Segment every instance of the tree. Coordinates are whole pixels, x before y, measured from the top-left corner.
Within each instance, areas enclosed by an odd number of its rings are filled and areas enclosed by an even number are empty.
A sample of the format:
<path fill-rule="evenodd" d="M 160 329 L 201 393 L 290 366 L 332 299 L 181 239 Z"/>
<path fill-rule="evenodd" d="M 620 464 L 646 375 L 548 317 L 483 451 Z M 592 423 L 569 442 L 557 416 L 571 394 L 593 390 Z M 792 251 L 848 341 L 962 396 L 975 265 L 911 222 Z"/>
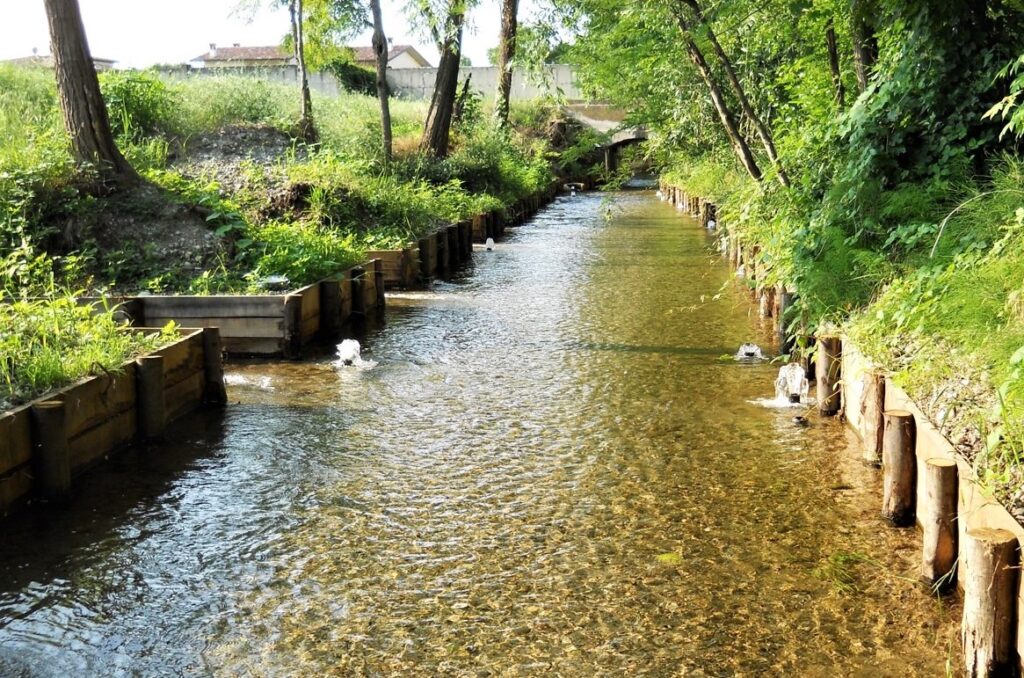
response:
<path fill-rule="evenodd" d="M 290 19 L 290 30 L 284 40 L 285 47 L 291 49 L 295 58 L 300 92 L 300 118 L 298 126 L 299 137 L 310 143 L 317 141 L 317 132 L 314 124 L 311 95 L 309 87 L 305 45 L 305 15 L 304 0 L 238 0 L 237 11 L 255 13 L 265 2 L 273 7 L 287 7 Z"/>
<path fill-rule="evenodd" d="M 382 132 L 381 142 L 384 161 L 389 162 L 393 154 L 393 137 L 389 98 L 390 94 L 387 82 L 387 70 L 389 53 L 388 42 L 384 30 L 380 0 L 369 0 L 368 7 L 359 0 L 308 0 L 306 19 L 306 41 L 313 51 L 318 65 L 335 73 L 361 73 L 361 68 L 352 64 L 353 52 L 344 43 L 368 25 L 374 30 L 371 42 L 375 60 L 374 84 L 379 104 Z M 365 20 L 368 11 L 370 15 L 370 21 Z"/>
<path fill-rule="evenodd" d="M 503 0 L 502 7 L 498 62 L 498 77 L 495 110 L 495 116 L 499 125 L 503 127 L 507 125 L 509 112 L 509 102 L 513 73 L 513 59 L 515 55 L 517 28 L 518 0 Z"/>
<path fill-rule="evenodd" d="M 465 0 L 449 0 L 446 8 L 444 23 L 438 22 L 426 2 L 422 5 L 435 40 L 438 44 L 441 56 L 436 76 L 434 89 L 420 145 L 420 149 L 438 158 L 446 157 L 449 149 L 450 132 L 458 86 L 458 77 L 461 58 L 461 46 L 464 20 L 467 9 Z"/>
<path fill-rule="evenodd" d="M 753 179 L 760 182 L 762 178 L 762 173 L 746 140 L 740 132 L 735 117 L 729 108 L 702 52 L 694 40 L 692 22 L 685 14 L 679 13 L 678 20 L 680 29 L 684 37 L 688 53 L 708 89 L 721 122 L 735 153 L 743 166 Z"/>
<path fill-rule="evenodd" d="M 833 19 L 830 17 L 827 22 L 825 31 L 826 43 L 829 59 L 829 63 L 835 91 L 836 103 L 841 110 L 845 105 L 845 89 L 843 84 L 836 36 Z"/>
<path fill-rule="evenodd" d="M 130 183 L 137 180 L 137 175 L 117 148 L 112 133 L 106 108 L 101 93 L 98 80 L 89 49 L 77 0 L 45 0 L 59 98 L 65 126 L 71 140 L 73 155 L 77 161 L 93 165 L 99 170 L 102 179 L 119 183 Z"/>
<path fill-rule="evenodd" d="M 851 33 L 855 71 L 860 92 L 864 92 L 867 88 L 872 71 L 878 54 L 878 44 L 873 31 L 871 19 L 874 11 L 870 0 L 853 0 L 851 14 L 852 29 Z"/>
<path fill-rule="evenodd" d="M 382 131 L 382 144 L 385 161 L 390 161 L 392 154 L 392 128 L 389 103 L 389 93 L 386 75 L 388 60 L 388 45 L 383 28 L 382 14 L 379 0 L 370 0 L 374 31 L 372 41 L 376 64 L 376 86 L 380 108 Z"/>
<path fill-rule="evenodd" d="M 312 104 L 304 53 L 303 28 L 303 0 L 289 0 L 289 10 L 291 22 L 292 38 L 300 84 L 301 100 L 301 110 L 299 126 L 300 137 L 307 142 L 315 142 L 317 138 L 317 132 L 313 121 Z"/>
<path fill-rule="evenodd" d="M 779 160 L 772 136 L 767 126 L 752 105 L 743 87 L 738 78 L 731 62 L 718 40 L 711 26 L 710 22 L 706 19 L 698 0 L 682 0 L 692 11 L 698 23 L 704 28 L 706 36 L 722 67 L 744 114 L 752 123 L 764 147 L 769 159 L 775 167 L 779 182 L 784 186 L 789 186 L 789 179 Z"/>

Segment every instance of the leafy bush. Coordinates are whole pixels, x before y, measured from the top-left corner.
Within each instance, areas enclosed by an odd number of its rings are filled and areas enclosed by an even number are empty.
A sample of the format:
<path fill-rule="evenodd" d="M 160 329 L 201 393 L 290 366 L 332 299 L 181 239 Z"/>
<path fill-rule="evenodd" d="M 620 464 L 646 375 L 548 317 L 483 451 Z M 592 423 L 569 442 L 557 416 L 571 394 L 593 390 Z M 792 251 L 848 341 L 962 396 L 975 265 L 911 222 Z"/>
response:
<path fill-rule="evenodd" d="M 108 71 L 100 74 L 100 84 L 114 134 L 121 138 L 121 144 L 141 141 L 143 137 L 155 135 L 169 130 L 171 115 L 175 105 L 171 90 L 154 73 L 131 71 Z"/>

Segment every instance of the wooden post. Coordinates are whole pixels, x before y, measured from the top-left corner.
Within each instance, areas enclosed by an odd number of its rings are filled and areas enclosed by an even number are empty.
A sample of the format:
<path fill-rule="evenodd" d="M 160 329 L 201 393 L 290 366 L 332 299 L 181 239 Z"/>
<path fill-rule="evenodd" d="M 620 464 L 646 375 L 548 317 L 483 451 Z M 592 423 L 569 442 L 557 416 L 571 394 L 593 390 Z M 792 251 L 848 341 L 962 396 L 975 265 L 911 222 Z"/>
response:
<path fill-rule="evenodd" d="M 911 527 L 914 523 L 916 487 L 916 430 L 914 418 L 910 412 L 899 410 L 891 410 L 884 412 L 883 462 L 883 500 L 882 515 L 896 527 Z"/>
<path fill-rule="evenodd" d="M 496 238 L 503 236 L 505 231 L 503 210 L 500 209 L 492 211 L 493 227 L 493 231 L 497 234 Z"/>
<path fill-rule="evenodd" d="M 284 301 L 284 339 L 283 354 L 285 358 L 297 359 L 301 356 L 302 342 L 302 295 L 288 295 Z"/>
<path fill-rule="evenodd" d="M 882 445 L 884 430 L 885 376 L 876 372 L 866 372 L 863 379 L 863 390 L 860 408 L 864 439 L 863 458 L 865 463 L 874 466 L 881 465 Z"/>
<path fill-rule="evenodd" d="M 203 329 L 204 371 L 205 386 L 204 395 L 204 400 L 207 405 L 222 406 L 227 403 L 227 398 L 224 380 L 223 367 L 223 345 L 218 327 L 207 327 Z M 340 318 L 341 306 L 339 287 L 339 305 L 336 311 Z"/>
<path fill-rule="evenodd" d="M 841 369 L 841 341 L 839 337 L 831 336 L 820 336 L 817 341 L 816 369 L 817 383 L 817 396 L 819 411 L 822 415 L 833 416 L 839 412 L 841 404 L 841 391 L 840 387 Z"/>
<path fill-rule="evenodd" d="M 164 358 L 160 355 L 142 356 L 136 360 L 136 400 L 139 434 L 143 440 L 159 439 L 164 435 L 166 424 Z"/>
<path fill-rule="evenodd" d="M 46 499 L 53 501 L 63 501 L 70 498 L 71 480 L 65 405 L 62 401 L 44 401 L 31 406 L 32 439 L 34 446 L 33 463 L 41 492 Z"/>
<path fill-rule="evenodd" d="M 418 239 L 419 262 L 420 268 L 420 278 L 424 281 L 429 281 L 432 277 L 434 272 L 431 268 L 432 252 L 430 236 Z"/>
<path fill-rule="evenodd" d="M 931 458 L 926 461 L 924 482 L 925 502 L 919 509 L 919 519 L 923 529 L 922 579 L 938 591 L 944 592 L 952 589 L 956 582 L 954 569 L 958 555 L 958 531 L 956 523 L 958 498 L 958 471 L 955 459 L 947 458 Z"/>
<path fill-rule="evenodd" d="M 402 262 L 403 272 L 402 277 L 403 279 L 401 285 L 407 288 L 414 286 L 417 282 L 417 278 L 419 273 L 419 263 L 414 253 L 414 244 L 410 242 L 402 251 Z M 421 254 L 417 244 L 415 252 Z"/>
<path fill-rule="evenodd" d="M 745 278 L 751 283 L 756 283 L 756 271 L 755 252 L 753 248 L 749 248 L 743 252 L 743 264 L 745 268 Z"/>
<path fill-rule="evenodd" d="M 770 318 L 773 316 L 774 308 L 774 287 L 766 287 L 759 290 L 759 314 L 761 318 Z"/>
<path fill-rule="evenodd" d="M 350 269 L 349 274 L 350 274 L 352 301 L 352 315 L 357 315 L 363 317 L 366 315 L 363 279 L 366 272 L 362 266 L 357 266 Z"/>
<path fill-rule="evenodd" d="M 376 311 L 383 311 L 386 303 L 383 262 L 381 259 L 374 259 L 372 263 L 373 264 L 375 285 L 376 299 Z"/>
<path fill-rule="evenodd" d="M 437 252 L 437 269 L 438 275 L 443 277 L 448 275 L 450 259 L 447 247 L 447 238 L 443 231 L 438 231 L 432 237 L 436 244 L 435 245 Z"/>
<path fill-rule="evenodd" d="M 334 339 L 339 336 L 341 328 L 341 281 L 336 279 L 325 279 L 320 282 L 320 331 L 325 339 Z"/>
<path fill-rule="evenodd" d="M 449 264 L 451 270 L 462 263 L 463 257 L 459 247 L 458 238 L 458 230 L 456 226 L 450 225 L 444 229 L 444 233 L 447 240 L 447 250 L 449 254 Z"/>
<path fill-rule="evenodd" d="M 484 242 L 488 236 L 488 231 L 487 218 L 485 214 L 476 214 L 472 220 L 472 240 L 475 242 Z"/>
<path fill-rule="evenodd" d="M 781 351 L 784 353 L 791 353 L 793 348 L 793 337 L 789 334 L 787 326 L 788 320 L 786 316 L 793 304 L 794 300 L 794 295 L 783 285 L 778 285 L 776 291 L 776 302 L 777 306 L 776 315 L 776 319 L 777 341 Z"/>
<path fill-rule="evenodd" d="M 463 263 L 467 262 L 469 257 L 467 251 L 465 243 L 466 243 L 464 231 L 464 222 L 460 222 L 455 225 L 457 236 L 457 245 L 460 257 L 460 261 Z"/>
<path fill-rule="evenodd" d="M 964 596 L 961 636 L 964 655 L 965 675 L 974 678 L 1016 675 L 1017 661 L 1015 645 L 1016 635 L 1016 609 L 1019 562 L 1019 547 L 1015 537 L 1010 531 L 987 528 L 977 528 L 966 531 L 963 568 Z"/>

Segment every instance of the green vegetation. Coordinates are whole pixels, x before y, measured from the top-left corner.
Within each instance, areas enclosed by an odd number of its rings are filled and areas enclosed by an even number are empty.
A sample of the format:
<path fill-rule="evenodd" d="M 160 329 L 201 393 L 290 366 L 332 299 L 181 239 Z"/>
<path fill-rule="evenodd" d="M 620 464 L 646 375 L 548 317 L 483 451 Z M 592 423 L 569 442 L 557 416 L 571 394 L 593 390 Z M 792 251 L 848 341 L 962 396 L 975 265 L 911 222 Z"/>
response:
<path fill-rule="evenodd" d="M 668 182 L 716 202 L 721 224 L 757 250 L 765 283 L 795 286 L 800 301 L 787 322 L 810 329 L 826 324 L 844 327 L 868 356 L 903 385 L 1005 499 L 1022 503 L 1020 456 L 1024 450 L 1024 261 L 1021 251 L 1024 216 L 1024 163 L 1016 135 L 1024 129 L 1020 107 L 1024 10 L 1017 3 L 865 0 L 807 2 L 728 0 L 721 2 L 633 3 L 627 8 L 610 0 L 559 2 L 566 24 L 585 27 L 570 51 L 589 89 L 629 109 L 629 122 L 645 124 L 656 134 L 648 149 Z M 735 125 L 730 129 L 710 95 L 713 84 Z M 693 65 L 695 52 L 709 64 L 707 75 Z M 727 67 L 736 72 L 739 88 L 729 82 Z M 763 136 L 774 143 L 777 161 Z"/>
<path fill-rule="evenodd" d="M 117 373 L 128 359 L 151 351 L 167 343 L 174 335 L 171 327 L 162 332 L 148 334 L 127 331 L 116 321 L 111 310 L 80 304 L 71 295 L 49 300 L 22 300 L 0 305 L 0 412 L 86 376 L 100 372 Z"/>
<path fill-rule="evenodd" d="M 85 293 L 138 292 L 203 294 L 262 291 L 265 278 L 283 276 L 295 287 L 341 272 L 363 260 L 365 250 L 402 247 L 443 225 L 507 206 L 548 186 L 559 168 L 548 132 L 559 111 L 552 103 L 538 102 L 513 110 L 514 131 L 497 131 L 479 99 L 467 101 L 453 131 L 452 153 L 441 161 L 418 153 L 426 102 L 392 102 L 395 156 L 389 163 L 381 155 L 377 101 L 354 93 L 315 100 L 320 143 L 310 147 L 295 140 L 300 100 L 293 88 L 241 77 L 178 77 L 147 72 L 109 72 L 101 75 L 101 87 L 120 150 L 143 178 L 142 185 L 112 190 L 92 168 L 73 163 L 58 106 L 53 74 L 48 70 L 0 66 L 0 286 L 11 303 L 0 304 L 0 408 L 6 408 L 91 373 L 115 370 L 127 358 L 155 347 L 163 338 L 124 332 L 111 309 L 77 306 L 72 298 Z"/>
<path fill-rule="evenodd" d="M 109 196 L 97 189 L 87 168 L 75 168 L 69 157 L 50 71 L 0 67 L 0 241 L 0 254 L 27 262 L 46 254 L 59 283 L 72 287 L 202 293 L 259 290 L 262 278 L 285 275 L 293 285 L 306 284 L 360 262 L 365 250 L 401 247 L 445 224 L 504 207 L 551 184 L 553 157 L 545 132 L 558 109 L 539 101 L 517 117 L 537 126 L 507 133 L 496 130 L 476 99 L 467 105 L 454 130 L 453 152 L 443 160 L 433 160 L 417 152 L 426 103 L 395 101 L 392 108 L 396 157 L 388 164 L 380 154 L 377 102 L 357 93 L 316 99 L 320 144 L 308 147 L 293 139 L 300 106 L 294 88 L 236 76 L 178 78 L 147 72 L 112 72 L 101 75 L 101 86 L 120 149 L 146 181 L 144 188 Z M 173 247 L 174 233 L 164 233 L 143 242 L 110 242 L 142 221 L 172 231 L 192 226 L 184 239 L 202 243 L 194 261 Z"/>

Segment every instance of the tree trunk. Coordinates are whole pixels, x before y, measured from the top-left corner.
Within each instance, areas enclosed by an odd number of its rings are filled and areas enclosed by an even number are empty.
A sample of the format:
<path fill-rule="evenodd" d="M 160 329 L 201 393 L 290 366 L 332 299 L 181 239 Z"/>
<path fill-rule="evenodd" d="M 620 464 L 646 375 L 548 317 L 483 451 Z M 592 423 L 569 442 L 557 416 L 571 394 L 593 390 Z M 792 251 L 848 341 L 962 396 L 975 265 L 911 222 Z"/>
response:
<path fill-rule="evenodd" d="M 873 33 L 868 22 L 868 16 L 871 12 L 866 0 L 854 0 L 852 8 L 852 28 L 851 33 L 855 71 L 858 84 L 858 89 L 861 93 L 866 90 L 874 64 L 877 59 L 878 46 Z"/>
<path fill-rule="evenodd" d="M 466 76 L 460 92 L 457 97 L 453 112 L 453 121 L 458 122 L 462 121 L 466 103 L 471 94 L 470 86 L 472 74 L 471 73 Z"/>
<path fill-rule="evenodd" d="M 499 47 L 498 78 L 495 108 L 495 117 L 500 127 L 506 126 L 508 122 L 510 93 L 513 73 L 512 63 L 515 53 L 517 30 L 517 22 L 518 0 L 503 0 L 502 7 L 501 30 Z"/>
<path fill-rule="evenodd" d="M 458 78 L 461 55 L 461 44 L 465 6 L 460 0 L 453 0 L 449 6 L 446 20 L 440 61 L 437 71 L 434 90 L 429 109 L 420 148 L 438 158 L 446 157 L 448 152 L 451 126 L 458 86 Z"/>
<path fill-rule="evenodd" d="M 374 31 L 372 43 L 376 64 L 376 86 L 380 107 L 382 130 L 382 143 L 385 160 L 390 161 L 392 154 L 392 128 L 389 104 L 389 91 L 386 76 L 388 61 L 388 44 L 384 33 L 380 0 L 370 0 L 373 19 Z"/>
<path fill-rule="evenodd" d="M 680 14 L 678 21 L 686 43 L 688 53 L 709 90 L 713 103 L 732 146 L 737 156 L 752 178 L 759 182 L 762 180 L 762 174 L 748 145 L 739 130 L 734 115 L 728 107 L 705 59 L 699 48 L 691 37 L 691 26 L 689 21 Z"/>
<path fill-rule="evenodd" d="M 95 165 L 103 178 L 122 183 L 135 181 L 138 177 L 116 146 L 89 49 L 77 0 L 45 0 L 58 91 L 65 127 L 71 139 L 73 155 L 77 161 Z"/>
<path fill-rule="evenodd" d="M 828 53 L 829 64 L 835 90 L 835 96 L 838 107 L 841 109 L 845 106 L 845 92 L 841 74 L 839 57 L 833 19 L 829 18 L 826 27 L 826 41 Z"/>
<path fill-rule="evenodd" d="M 771 133 L 761 118 L 754 109 L 744 89 L 739 81 L 731 62 L 718 41 L 697 0 L 683 0 L 693 11 L 696 18 L 706 31 L 707 37 L 717 57 L 722 65 L 727 78 L 739 102 L 744 115 L 752 122 L 758 135 L 761 140 L 770 161 L 776 169 L 778 180 L 785 187 L 790 186 L 788 177 L 779 160 Z"/>
<path fill-rule="evenodd" d="M 301 97 L 301 110 L 299 126 L 299 134 L 302 139 L 311 143 L 316 141 L 317 137 L 316 129 L 313 120 L 311 96 L 304 56 L 304 49 L 302 29 L 303 13 L 303 0 L 291 0 L 289 7 L 291 18 L 294 51 L 300 83 Z"/>

